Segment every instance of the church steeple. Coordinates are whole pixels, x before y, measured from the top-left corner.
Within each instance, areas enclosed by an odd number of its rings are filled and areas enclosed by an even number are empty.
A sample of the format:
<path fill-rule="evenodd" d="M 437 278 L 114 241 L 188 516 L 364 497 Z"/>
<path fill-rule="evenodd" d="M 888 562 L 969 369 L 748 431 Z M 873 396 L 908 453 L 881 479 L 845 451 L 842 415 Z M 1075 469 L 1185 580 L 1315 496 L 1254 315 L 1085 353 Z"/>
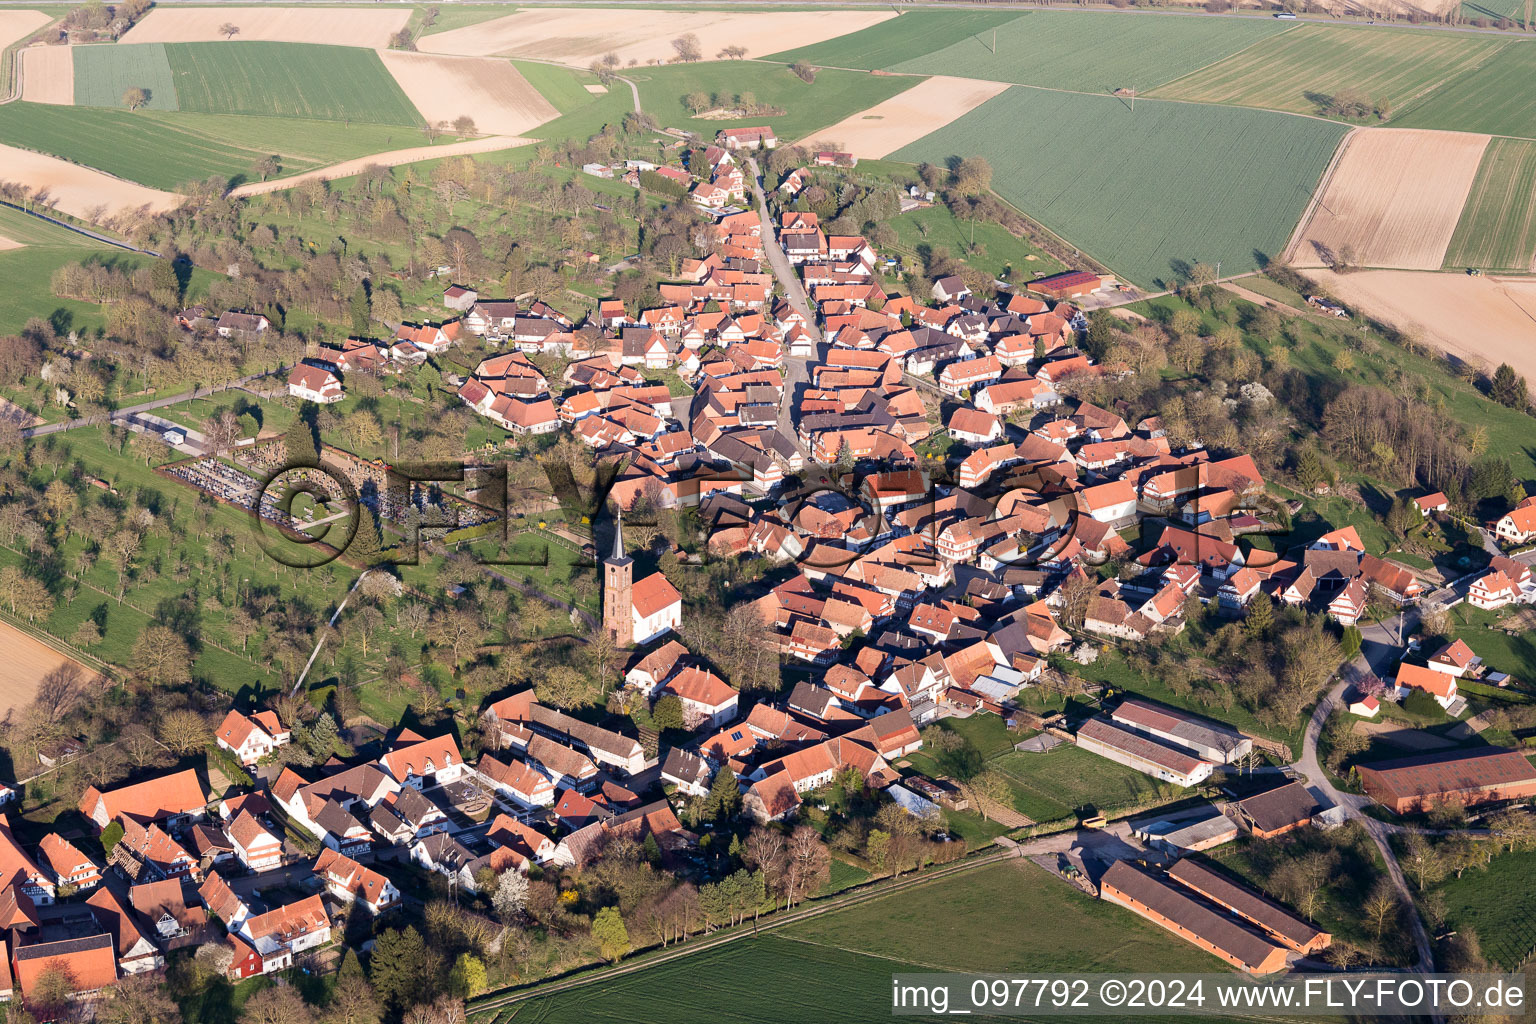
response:
<path fill-rule="evenodd" d="M 623 547 L 622 534 L 622 508 L 618 508 L 615 530 L 613 550 L 609 561 L 619 561 L 625 559 L 626 557 Z"/>
<path fill-rule="evenodd" d="M 602 614 L 604 629 L 622 646 L 627 647 L 632 643 L 634 635 L 632 586 L 633 582 L 633 560 L 624 553 L 622 535 L 622 509 L 616 519 L 612 555 L 603 561 L 604 585 Z"/>

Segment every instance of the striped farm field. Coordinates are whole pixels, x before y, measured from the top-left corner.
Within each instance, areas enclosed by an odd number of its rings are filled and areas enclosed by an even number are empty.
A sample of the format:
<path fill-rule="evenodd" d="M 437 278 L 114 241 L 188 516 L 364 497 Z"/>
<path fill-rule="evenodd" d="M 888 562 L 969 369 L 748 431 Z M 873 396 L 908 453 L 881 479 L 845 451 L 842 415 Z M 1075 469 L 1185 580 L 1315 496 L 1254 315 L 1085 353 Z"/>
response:
<path fill-rule="evenodd" d="M 354 47 L 314 44 L 239 41 L 165 44 L 182 110 L 214 113 L 303 118 L 411 126 L 423 123 L 420 115 L 374 51 Z"/>
<path fill-rule="evenodd" d="M 1394 120 L 1394 124 L 1409 127 L 1486 132 L 1492 134 L 1536 138 L 1536 43 L 1520 42 L 1503 48 L 1491 60 L 1457 77 Z"/>
<path fill-rule="evenodd" d="M 784 51 L 766 58 L 788 63 L 803 60 L 816 65 L 871 70 L 890 68 L 905 61 L 921 57 L 974 37 L 990 36 L 991 31 L 1019 18 L 1019 12 L 957 11 L 908 11 L 891 20 L 817 44 Z"/>
<path fill-rule="evenodd" d="M 1530 271 L 1536 261 L 1536 142 L 1520 139 L 1493 138 L 1485 151 L 1474 182 L 1445 255 L 1445 268 L 1477 267 L 1494 270 Z"/>
<path fill-rule="evenodd" d="M 171 111 L 179 109 L 175 79 L 163 43 L 96 45 L 73 47 L 74 87 L 74 104 L 81 106 L 125 108 L 124 95 L 129 88 L 143 88 L 150 97 L 145 109 Z"/>
<path fill-rule="evenodd" d="M 1174 281 L 1185 264 L 1220 261 L 1223 276 L 1243 272 L 1280 253 L 1346 128 L 1331 122 L 1239 108 L 1151 101 L 1137 102 L 1134 113 L 1117 98 L 1014 87 L 935 132 L 893 154 L 890 159 L 940 164 L 954 156 L 984 156 L 994 168 L 993 189 L 1023 212 L 1135 284 Z M 1039 144 L 1048 138 L 1072 138 L 1072 146 L 1056 147 Z"/>
<path fill-rule="evenodd" d="M 1329 174 L 1308 221 L 1298 234 L 1292 256 L 1299 267 L 1332 266 L 1338 261 L 1354 266 L 1437 271 L 1441 266 L 1489 141 L 1487 134 L 1387 128 L 1353 130 Z"/>
<path fill-rule="evenodd" d="M 118 177 L 158 189 L 175 190 L 184 183 L 216 176 L 239 182 L 248 180 L 253 165 L 265 155 L 279 155 L 284 175 L 361 156 L 421 144 L 420 135 L 410 129 L 379 125 L 180 112 L 138 111 L 52 106 L 23 102 L 0 105 L 0 140 L 107 172 Z"/>
<path fill-rule="evenodd" d="M 1009 21 L 995 29 L 995 44 L 992 30 L 972 33 L 954 44 L 890 66 L 890 70 L 914 74 L 961 75 L 972 78 L 1104 94 L 1123 87 L 1142 92 L 1289 33 L 1294 27 L 1271 19 L 1195 18 L 1180 15 L 1138 14 L 1131 16 L 1110 12 L 1036 11 Z"/>
<path fill-rule="evenodd" d="M 1505 38 L 1435 32 L 1357 28 L 1307 24 L 1265 40 L 1261 44 L 1158 88 L 1152 95 L 1163 98 L 1244 105 L 1309 114 L 1318 114 L 1331 97 L 1345 90 L 1356 90 L 1368 102 L 1388 101 L 1392 109 L 1402 112 L 1456 76 L 1490 59 L 1512 42 Z"/>

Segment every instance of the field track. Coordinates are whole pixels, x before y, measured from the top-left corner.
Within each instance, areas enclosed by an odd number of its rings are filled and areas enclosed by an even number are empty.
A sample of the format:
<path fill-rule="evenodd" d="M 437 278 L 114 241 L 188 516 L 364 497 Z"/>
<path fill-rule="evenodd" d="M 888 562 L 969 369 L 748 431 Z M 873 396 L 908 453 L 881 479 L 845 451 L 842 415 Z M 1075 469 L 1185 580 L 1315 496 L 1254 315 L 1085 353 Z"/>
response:
<path fill-rule="evenodd" d="M 120 43 L 223 41 L 226 37 L 219 29 L 226 23 L 236 25 L 240 31 L 233 39 L 323 43 L 379 49 L 388 46 L 391 35 L 403 28 L 411 15 L 408 9 L 350 9 L 319 7 L 215 7 L 159 8 L 152 10 L 122 37 Z"/>
<path fill-rule="evenodd" d="M 26 101 L 58 105 L 72 105 L 75 101 L 73 47 L 67 46 L 32 46 L 19 51 L 22 94 L 20 98 Z"/>
<path fill-rule="evenodd" d="M 1008 88 L 1007 84 L 935 75 L 908 90 L 815 133 L 811 139 L 825 139 L 860 158 L 881 158 L 952 122 Z"/>
<path fill-rule="evenodd" d="M 451 122 L 462 115 L 472 116 L 479 133 L 514 137 L 558 116 L 560 112 L 537 91 L 509 61 L 491 58 L 455 57 L 387 50 L 379 53 L 385 67 L 428 123 Z"/>
<path fill-rule="evenodd" d="M 251 182 L 231 190 L 230 197 L 237 198 L 285 190 L 312 179 L 331 180 L 353 176 L 374 165 L 388 167 L 428 160 L 498 151 L 528 144 L 536 140 L 526 138 L 493 136 L 464 142 L 428 147 L 417 147 L 376 154 L 350 160 L 288 177 L 261 182 Z"/>
<path fill-rule="evenodd" d="M 62 664 L 74 662 L 86 677 L 93 675 L 93 671 L 54 649 L 28 633 L 7 622 L 0 621 L 0 648 L 5 651 L 5 658 L 0 661 L 0 719 L 33 700 L 42 677 Z"/>
<path fill-rule="evenodd" d="M 1329 266 L 1339 259 L 1356 266 L 1427 270 L 1440 269 L 1490 137 L 1484 135 L 1405 129 L 1356 130 L 1348 136 L 1287 255 L 1300 267 Z"/>
<path fill-rule="evenodd" d="M 424 52 L 459 55 L 528 57 L 584 67 L 612 51 L 624 62 L 666 61 L 677 55 L 670 41 L 686 34 L 697 35 L 704 60 L 713 60 L 722 48 L 739 44 L 755 57 L 848 34 L 896 16 L 888 11 L 818 11 L 811 18 L 801 13 L 653 10 L 627 8 L 602 11 L 600 16 L 587 9 L 544 8 L 524 11 L 462 28 L 424 36 L 417 45 Z"/>

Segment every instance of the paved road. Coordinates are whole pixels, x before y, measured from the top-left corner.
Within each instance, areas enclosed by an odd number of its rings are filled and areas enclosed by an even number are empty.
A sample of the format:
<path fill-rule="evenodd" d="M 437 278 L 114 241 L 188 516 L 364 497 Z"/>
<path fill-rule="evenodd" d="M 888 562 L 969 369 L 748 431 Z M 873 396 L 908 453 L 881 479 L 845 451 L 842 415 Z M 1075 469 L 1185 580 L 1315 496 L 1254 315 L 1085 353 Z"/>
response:
<path fill-rule="evenodd" d="M 806 327 L 819 354 L 823 340 L 801 281 L 779 243 L 762 186 L 761 172 L 754 158 L 748 156 L 746 160 L 762 226 L 763 247 L 771 269 L 789 303 L 806 320 Z M 792 412 L 796 407 L 802 388 L 809 386 L 809 359 L 786 355 L 784 383 L 785 387 L 784 400 L 781 404 L 778 428 L 804 455 L 808 455 L 799 441 Z"/>
<path fill-rule="evenodd" d="M 194 389 L 190 391 L 114 410 L 107 414 L 25 428 L 22 432 L 23 437 L 29 438 L 100 424 L 127 420 L 138 414 L 215 394 L 224 391 L 241 388 L 247 384 L 270 375 L 283 372 L 287 367 L 280 367 L 274 370 L 248 375 L 219 386 Z"/>

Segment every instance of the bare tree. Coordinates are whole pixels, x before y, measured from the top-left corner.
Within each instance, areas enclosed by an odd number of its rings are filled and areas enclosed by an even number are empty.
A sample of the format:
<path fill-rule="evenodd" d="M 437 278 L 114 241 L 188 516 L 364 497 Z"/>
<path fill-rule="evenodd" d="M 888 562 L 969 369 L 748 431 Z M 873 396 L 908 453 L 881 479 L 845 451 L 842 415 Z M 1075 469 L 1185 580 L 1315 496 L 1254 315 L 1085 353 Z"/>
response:
<path fill-rule="evenodd" d="M 148 103 L 151 97 L 151 92 L 147 88 L 139 87 L 130 87 L 122 94 L 122 102 L 131 110 L 135 111 Z"/>
<path fill-rule="evenodd" d="M 219 33 L 225 35 L 226 39 L 232 39 L 232 37 L 240 32 L 239 26 L 231 22 L 224 22 L 219 29 Z"/>
<path fill-rule="evenodd" d="M 671 44 L 677 55 L 675 59 L 680 62 L 696 62 L 702 59 L 702 47 L 697 34 L 688 33 L 672 40 Z"/>

